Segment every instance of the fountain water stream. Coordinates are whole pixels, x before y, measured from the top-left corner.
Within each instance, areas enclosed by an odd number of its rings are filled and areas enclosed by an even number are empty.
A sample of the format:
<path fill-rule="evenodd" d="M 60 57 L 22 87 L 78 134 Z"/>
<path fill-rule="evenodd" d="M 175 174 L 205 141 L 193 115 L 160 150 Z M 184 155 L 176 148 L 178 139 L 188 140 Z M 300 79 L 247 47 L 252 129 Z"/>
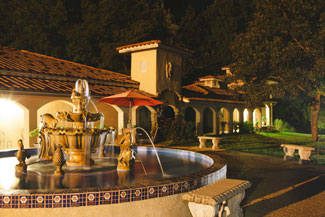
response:
<path fill-rule="evenodd" d="M 143 131 L 147 136 L 149 139 L 151 143 L 157 159 L 161 170 L 163 176 L 167 176 L 166 175 L 163 169 L 160 159 L 155 146 L 150 136 L 146 131 L 146 130 L 140 127 L 135 127 L 135 129 L 139 129 Z"/>
<path fill-rule="evenodd" d="M 74 105 L 72 112 L 66 111 L 56 113 L 56 118 L 50 114 L 43 114 L 40 130 L 41 148 L 39 156 L 41 160 L 35 155 L 26 160 L 27 170 L 15 171 L 17 160 L 12 157 L 13 153 L 10 149 L 5 157 L 0 157 L 0 169 L 2 176 L 0 176 L 0 207 L 10 215 L 11 210 L 6 208 L 16 209 L 23 208 L 21 212 L 15 211 L 18 215 L 26 216 L 26 208 L 32 214 L 28 216 L 40 216 L 63 212 L 62 208 L 76 216 L 85 211 L 90 210 L 93 205 L 99 205 L 85 215 L 94 215 L 94 213 L 119 213 L 123 215 L 134 215 L 134 210 L 139 209 L 138 201 L 142 203 L 141 207 L 150 207 L 154 204 L 153 210 L 157 213 L 168 210 L 175 205 L 176 198 L 182 205 L 179 194 L 204 186 L 225 177 L 226 166 L 217 164 L 210 157 L 197 153 L 187 151 L 156 148 L 149 134 L 141 127 L 134 128 L 145 132 L 153 147 L 132 147 L 132 140 L 129 133 L 125 133 L 119 143 L 120 149 L 114 146 L 114 135 L 116 131 L 112 128 L 102 128 L 104 119 L 102 114 L 96 109 L 96 113 L 91 113 L 86 109 L 90 99 L 87 80 L 78 80 L 71 96 Z M 98 157 L 98 150 L 105 150 L 105 143 L 112 152 L 109 156 Z M 175 214 L 174 208 L 164 216 L 180 216 Z M 67 165 L 60 164 L 62 159 L 67 159 Z M 127 163 L 128 167 L 118 167 L 122 163 Z M 35 154 L 37 153 L 37 149 L 28 149 Z M 139 160 L 135 161 L 133 157 L 136 153 Z M 80 206 L 89 206 L 84 209 L 76 208 Z M 95 127 L 99 121 L 100 127 Z M 162 162 L 168 162 L 162 167 Z M 53 174 L 54 170 L 59 172 Z"/>
<path fill-rule="evenodd" d="M 134 152 L 136 156 L 139 160 L 143 169 L 144 172 L 147 177 L 147 172 L 140 157 L 139 156 L 136 152 Z"/>

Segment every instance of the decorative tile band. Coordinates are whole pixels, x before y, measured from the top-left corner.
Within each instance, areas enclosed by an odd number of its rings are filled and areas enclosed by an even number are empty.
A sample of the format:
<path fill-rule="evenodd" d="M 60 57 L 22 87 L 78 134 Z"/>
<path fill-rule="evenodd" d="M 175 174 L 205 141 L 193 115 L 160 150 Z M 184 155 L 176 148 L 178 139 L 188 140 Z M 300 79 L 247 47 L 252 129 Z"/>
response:
<path fill-rule="evenodd" d="M 5 195 L 0 190 L 0 208 L 61 208 L 70 207 L 89 206 L 109 204 L 113 204 L 158 198 L 178 194 L 189 192 L 217 181 L 226 178 L 227 165 L 224 165 L 220 170 L 220 166 L 214 163 L 211 167 L 198 173 L 172 180 L 165 180 L 159 184 L 147 186 L 137 186 L 133 188 L 129 186 L 123 189 L 117 187 L 110 190 L 96 190 L 87 192 L 67 193 L 18 194 L 20 193 L 15 194 Z"/>

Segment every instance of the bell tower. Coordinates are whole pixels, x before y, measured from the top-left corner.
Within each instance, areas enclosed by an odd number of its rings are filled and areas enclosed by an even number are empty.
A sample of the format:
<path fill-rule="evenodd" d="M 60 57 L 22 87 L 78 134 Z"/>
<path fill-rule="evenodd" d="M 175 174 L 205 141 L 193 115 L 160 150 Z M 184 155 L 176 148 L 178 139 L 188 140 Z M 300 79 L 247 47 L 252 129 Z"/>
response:
<path fill-rule="evenodd" d="M 165 90 L 170 90 L 179 93 L 181 92 L 182 82 L 182 69 L 183 59 L 191 55 L 192 53 L 191 51 L 184 49 L 175 48 L 168 46 L 163 45 L 159 39 L 150 41 L 134 44 L 124 46 L 117 48 L 119 53 L 131 53 L 131 79 L 139 82 L 140 84 L 139 90 L 141 90 L 157 96 L 159 94 Z"/>

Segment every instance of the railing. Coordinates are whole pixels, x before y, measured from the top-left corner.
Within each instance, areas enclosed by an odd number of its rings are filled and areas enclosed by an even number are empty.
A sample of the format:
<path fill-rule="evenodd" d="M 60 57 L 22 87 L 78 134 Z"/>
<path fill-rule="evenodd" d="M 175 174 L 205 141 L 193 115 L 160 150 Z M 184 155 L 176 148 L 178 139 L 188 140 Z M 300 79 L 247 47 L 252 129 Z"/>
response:
<path fill-rule="evenodd" d="M 12 141 L 7 139 L 3 130 L 0 130 L 0 150 L 11 149 L 13 148 L 13 144 Z"/>

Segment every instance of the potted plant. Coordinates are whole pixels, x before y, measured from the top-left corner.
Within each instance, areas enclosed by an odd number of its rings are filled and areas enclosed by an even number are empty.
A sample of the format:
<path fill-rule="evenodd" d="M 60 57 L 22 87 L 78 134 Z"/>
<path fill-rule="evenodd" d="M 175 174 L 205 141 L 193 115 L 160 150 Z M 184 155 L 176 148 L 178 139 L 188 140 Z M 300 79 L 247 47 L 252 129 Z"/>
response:
<path fill-rule="evenodd" d="M 227 122 L 225 121 L 221 121 L 221 131 L 223 135 L 225 132 L 225 128 L 227 124 Z"/>

